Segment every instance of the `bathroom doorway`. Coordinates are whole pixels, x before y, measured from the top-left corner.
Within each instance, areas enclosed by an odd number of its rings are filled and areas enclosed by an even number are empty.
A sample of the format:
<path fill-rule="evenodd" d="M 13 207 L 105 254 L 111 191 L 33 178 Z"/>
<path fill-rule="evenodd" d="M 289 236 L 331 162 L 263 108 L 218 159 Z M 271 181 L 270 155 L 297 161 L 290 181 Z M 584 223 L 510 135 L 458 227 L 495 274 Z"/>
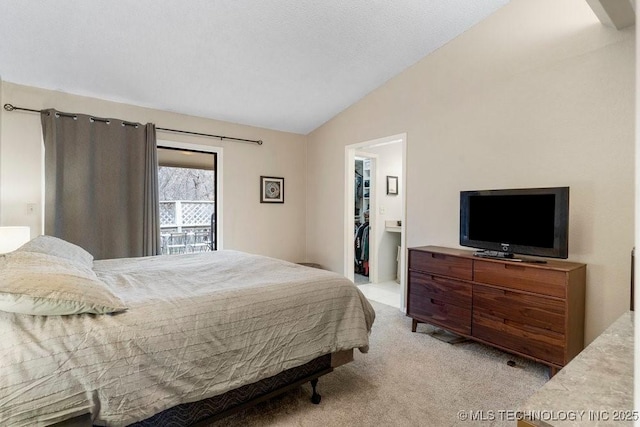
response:
<path fill-rule="evenodd" d="M 406 135 L 403 134 L 345 146 L 345 229 L 344 234 L 345 276 L 354 281 L 368 298 L 404 309 L 406 308 L 405 269 L 406 236 L 405 229 Z"/>

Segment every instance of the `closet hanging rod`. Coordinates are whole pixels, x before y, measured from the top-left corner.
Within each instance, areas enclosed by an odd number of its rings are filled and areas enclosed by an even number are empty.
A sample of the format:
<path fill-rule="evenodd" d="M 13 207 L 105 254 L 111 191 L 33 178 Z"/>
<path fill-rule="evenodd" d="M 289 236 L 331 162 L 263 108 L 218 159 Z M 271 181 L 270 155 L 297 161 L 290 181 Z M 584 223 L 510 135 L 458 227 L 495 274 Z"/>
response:
<path fill-rule="evenodd" d="M 156 131 L 160 131 L 192 135 L 201 136 L 219 139 L 222 141 L 224 140 L 244 142 L 253 143 L 259 145 L 263 145 L 263 140 L 256 140 L 233 137 L 197 132 L 188 131 L 172 129 L 168 128 L 156 127 Z M 41 113 L 41 110 L 38 110 L 20 107 L 16 107 L 8 103 L 3 105 L 6 111 L 12 111 L 16 110 L 32 112 L 37 113 Z"/>

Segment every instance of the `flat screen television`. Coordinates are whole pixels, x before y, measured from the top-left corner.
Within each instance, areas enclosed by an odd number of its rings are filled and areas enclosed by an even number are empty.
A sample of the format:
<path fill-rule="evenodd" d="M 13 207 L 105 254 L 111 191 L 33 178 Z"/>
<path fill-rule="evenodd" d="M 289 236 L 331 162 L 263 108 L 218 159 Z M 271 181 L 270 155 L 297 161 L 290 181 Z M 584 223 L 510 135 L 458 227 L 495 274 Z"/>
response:
<path fill-rule="evenodd" d="M 460 196 L 460 245 L 480 249 L 479 256 L 489 256 L 512 258 L 514 253 L 518 254 L 558 258 L 568 258 L 568 250 L 569 187 L 507 189 L 476 191 L 461 191 Z"/>

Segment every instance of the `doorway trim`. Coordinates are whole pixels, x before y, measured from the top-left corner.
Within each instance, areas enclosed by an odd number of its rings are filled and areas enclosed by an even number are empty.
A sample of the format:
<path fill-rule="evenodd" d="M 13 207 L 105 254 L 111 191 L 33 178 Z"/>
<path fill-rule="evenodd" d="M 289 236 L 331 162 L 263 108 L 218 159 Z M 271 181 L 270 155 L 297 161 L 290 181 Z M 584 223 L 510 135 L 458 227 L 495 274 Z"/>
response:
<path fill-rule="evenodd" d="M 216 229 L 215 233 L 216 243 L 216 249 L 220 250 L 224 249 L 223 234 L 223 174 L 223 148 L 214 146 L 205 145 L 157 139 L 157 148 L 170 148 L 204 152 L 216 154 L 216 175 L 215 197 Z"/>
<path fill-rule="evenodd" d="M 345 146 L 345 170 L 344 223 L 344 276 L 353 281 L 354 277 L 354 253 L 353 238 L 355 207 L 354 209 L 355 199 L 354 192 L 355 158 L 357 154 L 365 154 L 358 152 L 368 148 L 393 143 L 400 143 L 402 152 L 402 163 L 401 184 L 399 188 L 399 194 L 402 198 L 401 231 L 400 282 L 401 290 L 401 309 L 406 312 L 406 238 L 407 174 L 406 170 L 407 134 L 403 133 L 361 142 Z M 375 220 L 373 224 L 374 230 L 378 227 L 378 205 L 374 205 L 372 200 L 371 210 L 375 209 L 374 216 Z M 367 157 L 373 157 L 374 153 L 365 153 Z M 377 280 L 377 264 L 375 270 Z M 372 217 L 370 212 L 370 222 Z"/>

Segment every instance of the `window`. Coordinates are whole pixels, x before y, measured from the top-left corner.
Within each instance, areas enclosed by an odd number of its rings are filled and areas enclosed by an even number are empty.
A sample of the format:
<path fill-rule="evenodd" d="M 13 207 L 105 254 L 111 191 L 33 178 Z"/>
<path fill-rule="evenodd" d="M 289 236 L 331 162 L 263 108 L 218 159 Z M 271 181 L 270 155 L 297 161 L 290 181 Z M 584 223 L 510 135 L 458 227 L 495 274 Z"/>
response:
<path fill-rule="evenodd" d="M 217 250 L 216 226 L 217 220 L 217 153 L 203 152 L 195 150 L 158 146 L 158 178 L 161 238 L 163 254 L 177 254 Z"/>

